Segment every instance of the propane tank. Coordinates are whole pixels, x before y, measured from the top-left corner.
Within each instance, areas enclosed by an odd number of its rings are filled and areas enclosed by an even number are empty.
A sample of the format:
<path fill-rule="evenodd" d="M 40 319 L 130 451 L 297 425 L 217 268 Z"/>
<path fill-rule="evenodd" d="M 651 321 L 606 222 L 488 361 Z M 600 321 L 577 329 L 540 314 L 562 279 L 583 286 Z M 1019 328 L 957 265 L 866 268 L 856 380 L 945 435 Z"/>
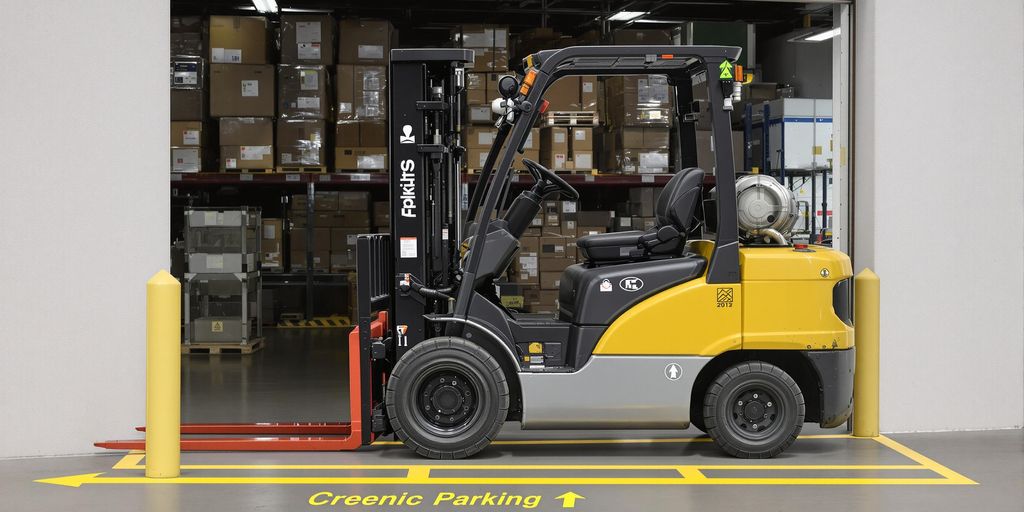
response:
<path fill-rule="evenodd" d="M 741 236 L 750 241 L 788 246 L 788 240 L 798 217 L 796 201 L 791 191 L 771 176 L 759 174 L 741 176 L 736 182 L 737 204 L 737 221 Z"/>

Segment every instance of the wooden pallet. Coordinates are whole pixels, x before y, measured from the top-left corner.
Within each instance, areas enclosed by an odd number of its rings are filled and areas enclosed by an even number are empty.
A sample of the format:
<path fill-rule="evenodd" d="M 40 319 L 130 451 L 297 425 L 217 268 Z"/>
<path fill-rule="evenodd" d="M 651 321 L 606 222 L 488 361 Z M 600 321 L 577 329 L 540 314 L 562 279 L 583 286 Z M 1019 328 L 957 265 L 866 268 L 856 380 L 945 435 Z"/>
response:
<path fill-rule="evenodd" d="M 596 126 L 600 124 L 598 113 L 594 111 L 550 111 L 542 114 L 542 126 Z"/>
<path fill-rule="evenodd" d="M 181 353 L 191 355 L 195 354 L 218 355 L 231 355 L 235 354 L 242 355 L 246 355 L 251 354 L 263 348 L 264 342 L 264 338 L 255 338 L 245 345 L 229 343 L 192 343 L 188 345 L 181 344 Z"/>
<path fill-rule="evenodd" d="M 309 173 L 322 174 L 327 173 L 327 166 L 277 166 L 275 170 L 279 173 Z"/>
<path fill-rule="evenodd" d="M 271 174 L 276 171 L 273 169 L 227 169 L 225 170 L 221 170 L 218 172 L 225 173 L 229 173 L 252 174 Z"/>
<path fill-rule="evenodd" d="M 597 169 L 553 169 L 552 171 L 557 174 L 580 175 L 599 175 Z"/>

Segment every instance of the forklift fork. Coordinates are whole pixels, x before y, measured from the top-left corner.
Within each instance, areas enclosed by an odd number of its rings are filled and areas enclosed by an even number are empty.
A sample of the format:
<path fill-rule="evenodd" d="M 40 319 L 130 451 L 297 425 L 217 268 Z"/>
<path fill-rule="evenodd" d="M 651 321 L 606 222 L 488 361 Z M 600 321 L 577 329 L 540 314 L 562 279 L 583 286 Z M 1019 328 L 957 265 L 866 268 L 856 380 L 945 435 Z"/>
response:
<path fill-rule="evenodd" d="M 367 322 L 369 336 L 361 336 L 362 323 L 349 334 L 350 422 L 243 423 L 233 423 L 181 424 L 181 451 L 341 451 L 354 450 L 365 444 L 372 443 L 375 436 L 367 428 L 372 407 L 371 402 L 362 400 L 372 390 L 364 390 L 364 382 L 371 382 L 366 373 L 369 360 L 369 343 L 364 344 L 362 339 L 381 338 L 388 330 L 388 319 L 386 311 L 380 311 L 375 319 Z M 97 447 L 121 450 L 145 450 L 145 439 L 104 441 L 95 443 Z M 190 437 L 196 435 L 210 435 L 226 437 Z M 145 432 L 145 427 L 136 427 L 136 431 Z"/>

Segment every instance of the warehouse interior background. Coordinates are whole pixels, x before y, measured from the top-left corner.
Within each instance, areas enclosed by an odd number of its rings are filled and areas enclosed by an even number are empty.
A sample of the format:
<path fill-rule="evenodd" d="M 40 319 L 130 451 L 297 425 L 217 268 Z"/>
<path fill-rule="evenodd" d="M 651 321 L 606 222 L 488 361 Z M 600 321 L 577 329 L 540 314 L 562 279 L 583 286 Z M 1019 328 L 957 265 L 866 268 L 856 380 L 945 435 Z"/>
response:
<path fill-rule="evenodd" d="M 787 19 L 797 25 L 805 14 L 841 21 L 845 36 L 817 46 L 787 43 L 785 30 L 765 22 L 756 49 L 765 69 L 776 69 L 806 97 L 827 97 L 837 101 L 835 125 L 847 126 L 848 160 L 835 188 L 838 202 L 834 223 L 838 246 L 851 254 L 856 271 L 870 266 L 882 277 L 881 430 L 888 432 L 1018 428 L 1024 425 L 1024 91 L 1024 8 L 1015 0 L 982 3 L 863 0 L 855 3 L 662 2 L 665 17 L 677 8 L 698 19 L 742 12 L 745 20 Z M 90 453 L 95 440 L 132 436 L 131 426 L 142 423 L 145 397 L 145 281 L 157 270 L 171 266 L 168 248 L 184 208 L 168 192 L 168 30 L 171 14 L 235 14 L 232 2 L 130 2 L 115 0 L 94 5 L 46 1 L 6 4 L 2 45 L 10 49 L 10 67 L 33 79 L 5 81 L 0 96 L 6 117 L 20 121 L 0 127 L 8 170 L 0 204 L 1 260 L 0 316 L 7 324 L 1 331 L 0 394 L 5 411 L 0 458 Z M 394 9 L 358 7 L 353 2 L 301 2 L 307 8 L 333 9 L 344 3 L 341 14 L 391 18 L 399 33 L 399 44 L 445 44 L 452 24 L 481 22 L 509 24 L 514 32 L 537 22 L 538 15 L 528 7 L 487 20 L 487 2 L 465 2 L 450 9 L 433 8 L 430 20 L 413 15 L 414 2 L 393 2 Z M 211 359 L 189 361 L 210 380 L 256 370 Z M 310 400 L 333 405 L 330 375 L 317 375 L 307 386 L 321 388 Z M 564 13 L 551 16 L 551 27 L 569 32 L 581 23 Z M 219 420 L 217 407 L 205 401 L 194 420 Z M 248 389 L 254 396 L 287 400 L 274 389 Z M 561 8 L 585 11 L 602 2 L 565 2 Z M 844 105 L 835 78 L 848 80 Z M 292 418 L 303 410 L 278 411 Z"/>

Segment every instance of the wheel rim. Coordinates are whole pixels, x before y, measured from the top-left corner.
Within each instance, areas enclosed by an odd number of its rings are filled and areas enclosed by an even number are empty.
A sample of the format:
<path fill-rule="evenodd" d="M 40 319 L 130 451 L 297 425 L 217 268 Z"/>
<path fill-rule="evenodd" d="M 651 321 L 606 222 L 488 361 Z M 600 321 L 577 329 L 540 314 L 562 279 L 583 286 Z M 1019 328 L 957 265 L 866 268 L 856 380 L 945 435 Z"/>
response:
<path fill-rule="evenodd" d="M 736 435 L 749 440 L 759 440 L 769 437 L 775 433 L 784 421 L 785 413 L 784 406 L 779 399 L 779 394 L 774 390 L 757 382 L 736 389 L 731 395 L 727 413 L 726 424 Z"/>
<path fill-rule="evenodd" d="M 422 419 L 421 424 L 437 436 L 448 437 L 457 435 L 468 429 L 473 423 L 479 412 L 480 383 L 461 368 L 445 365 L 424 373 L 423 377 L 419 379 L 415 388 L 417 392 L 417 412 Z"/>

